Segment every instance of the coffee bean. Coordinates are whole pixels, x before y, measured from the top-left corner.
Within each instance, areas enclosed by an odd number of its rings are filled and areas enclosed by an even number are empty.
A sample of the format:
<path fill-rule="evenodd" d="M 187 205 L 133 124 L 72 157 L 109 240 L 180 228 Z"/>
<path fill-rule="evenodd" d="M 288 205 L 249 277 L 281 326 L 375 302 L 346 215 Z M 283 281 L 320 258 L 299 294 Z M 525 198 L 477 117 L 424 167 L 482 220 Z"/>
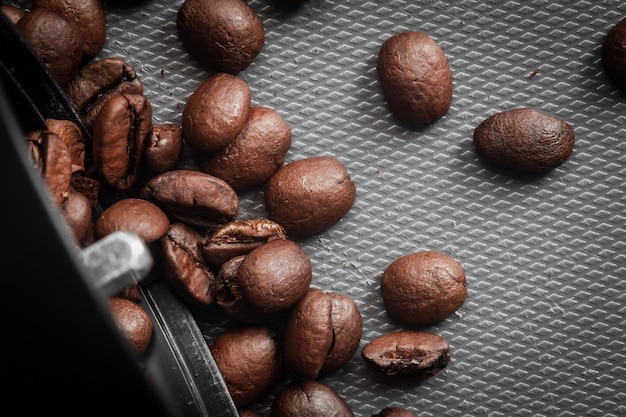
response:
<path fill-rule="evenodd" d="M 283 371 L 283 364 L 281 347 L 277 337 L 267 326 L 247 326 L 222 332 L 210 343 L 210 350 L 236 407 L 243 408 L 248 406 L 258 400 L 274 386 Z"/>
<path fill-rule="evenodd" d="M 406 31 L 392 36 L 383 43 L 378 54 L 377 68 L 383 92 L 391 110 L 400 121 L 410 127 L 421 127 L 432 123 L 444 116 L 450 108 L 452 99 L 452 74 L 445 54 L 436 41 L 424 33 L 413 31 Z"/>
<path fill-rule="evenodd" d="M 277 112 L 270 108 L 259 106 L 254 106 L 241 133 L 227 146 L 215 152 L 201 154 L 199 160 L 199 170 L 221 178 L 231 185 L 236 192 L 246 191 L 263 184 L 284 164 L 285 156 L 291 145 L 291 128 Z"/>
<path fill-rule="evenodd" d="M 205 261 L 201 249 L 201 242 L 202 238 L 199 232 L 184 223 L 175 223 L 170 225 L 168 232 L 161 239 L 162 246 L 161 271 L 164 278 L 172 290 L 176 294 L 192 309 L 204 308 L 212 305 L 215 300 L 216 278 Z"/>
<path fill-rule="evenodd" d="M 443 337 L 431 332 L 407 330 L 402 330 L 385 334 L 374 339 L 364 346 L 360 354 L 367 364 L 377 371 L 388 376 L 401 376 L 408 377 L 417 381 L 421 381 L 433 377 L 446 367 L 450 361 L 450 348 L 448 343 Z"/>
<path fill-rule="evenodd" d="M 519 108 L 494 114 L 483 121 L 474 129 L 473 142 L 478 154 L 497 165 L 522 172 L 533 173 L 542 173 L 547 172 L 561 165 L 569 158 L 573 151 L 575 140 L 575 133 L 571 125 L 561 119 L 531 108 Z"/>
<path fill-rule="evenodd" d="M 90 60 L 97 56 L 103 48 L 106 38 L 106 22 L 104 10 L 100 0 L 32 0 L 31 9 L 40 8 L 54 11 L 75 22 L 79 33 L 82 50 L 83 60 Z"/>
<path fill-rule="evenodd" d="M 95 234 L 98 239 L 116 231 L 130 231 L 135 233 L 148 244 L 159 240 L 168 231 L 170 224 L 168 217 L 158 206 L 151 202 L 140 198 L 125 198 L 117 201 L 104 210 L 97 218 L 94 225 Z"/>
<path fill-rule="evenodd" d="M 107 300 L 107 305 L 112 316 L 124 340 L 126 340 L 134 351 L 139 354 L 145 354 L 152 339 L 153 329 L 154 325 L 150 316 L 141 305 L 128 299 L 117 297 L 109 297 Z"/>
<path fill-rule="evenodd" d="M 6 4 L 0 4 L 0 13 L 3 13 L 7 17 L 9 21 L 15 24 L 26 14 L 26 11 L 18 6 Z"/>
<path fill-rule="evenodd" d="M 223 148 L 232 142 L 242 130 L 249 116 L 251 101 L 251 94 L 248 84 L 242 79 L 228 73 L 218 73 L 211 76 L 196 88 L 185 104 L 182 115 L 182 129 L 183 137 L 189 147 L 198 152 L 212 152 Z"/>
<path fill-rule="evenodd" d="M 609 75 L 621 88 L 626 90 L 626 18 L 623 18 L 609 30 L 603 42 L 601 55 L 604 68 Z"/>
<path fill-rule="evenodd" d="M 321 374 L 329 374 L 336 371 L 345 365 L 356 351 L 360 342 L 362 331 L 362 318 L 359 310 L 354 301 L 346 295 L 334 292 L 325 292 L 316 288 L 311 288 L 305 296 L 300 300 L 287 319 L 284 331 L 283 343 L 286 366 L 301 379 L 315 379 Z"/>
<path fill-rule="evenodd" d="M 381 292 L 386 311 L 393 318 L 407 324 L 428 325 L 436 323 L 455 313 L 463 303 L 467 295 L 466 278 L 463 268 L 456 260 L 447 254 L 435 251 L 421 251 L 399 257 L 388 266 L 384 272 L 381 281 Z"/>
<path fill-rule="evenodd" d="M 205 259 L 211 264 L 215 266 L 220 266 L 228 260 L 240 255 L 244 255 L 263 244 L 274 239 L 287 239 L 285 230 L 277 223 L 265 218 L 249 219 L 232 221 L 221 226 L 203 239 L 202 248 Z"/>
<path fill-rule="evenodd" d="M 345 166 L 336 158 L 329 156 L 314 156 L 292 162 L 280 168 L 268 181 L 265 190 L 264 198 L 269 214 L 269 218 L 277 222 L 292 236 L 308 236 L 322 232 L 337 223 L 353 206 L 356 196 L 356 186 L 352 180 Z"/>
<path fill-rule="evenodd" d="M 417 415 L 408 410 L 402 408 L 396 407 L 386 407 L 381 410 L 377 413 L 373 414 L 372 417 L 418 417 Z"/>
<path fill-rule="evenodd" d="M 247 68 L 262 49 L 265 39 L 264 27 L 261 18 L 251 6 L 243 0 L 186 0 L 182 4 L 177 14 L 176 23 L 179 36 L 186 50 L 205 68 L 213 72 L 224 72 L 235 74 Z"/>
<path fill-rule="evenodd" d="M 152 130 L 152 106 L 145 96 L 133 94 L 124 94 L 110 98 L 103 106 L 94 121 L 92 142 L 94 165 L 99 176 L 105 183 L 116 189 L 127 190 L 133 186 L 137 180 L 145 157 L 145 152 Z"/>
<path fill-rule="evenodd" d="M 57 135 L 68 147 L 71 159 L 72 173 L 77 172 L 82 174 L 85 170 L 85 140 L 82 131 L 74 121 L 48 118 L 45 122 L 47 129 Z"/>
<path fill-rule="evenodd" d="M 93 61 L 81 69 L 64 88 L 65 93 L 83 121 L 88 131 L 92 132 L 94 122 L 97 115 L 105 103 L 113 97 L 125 94 L 143 95 L 144 89 L 143 84 L 132 66 L 120 58 L 108 57 Z"/>
<path fill-rule="evenodd" d="M 181 156 L 182 150 L 182 129 L 180 124 L 172 123 L 165 123 L 153 126 L 149 143 L 146 150 L 146 162 L 151 171 L 155 173 L 162 173 L 174 169 Z"/>
<path fill-rule="evenodd" d="M 78 247 L 84 247 L 89 240 L 93 231 L 92 225 L 92 207 L 89 199 L 82 193 L 74 189 L 70 186 L 68 191 L 68 195 L 61 204 L 61 213 L 72 235 L 76 241 Z"/>
<path fill-rule="evenodd" d="M 235 220 L 239 213 L 239 200 L 237 195 L 227 183 L 216 177 L 198 171 L 181 169 L 168 171 L 157 175 L 149 179 L 140 191 L 139 196 L 153 202 L 161 207 L 166 213 L 179 221 L 193 226 L 217 228 L 221 225 Z"/>
<path fill-rule="evenodd" d="M 242 410 L 238 410 L 239 416 L 240 417 L 262 417 L 261 414 L 249 409 L 244 409 Z"/>
<path fill-rule="evenodd" d="M 270 417 L 353 417 L 354 415 L 352 411 L 344 399 L 334 390 L 329 386 L 322 382 L 316 380 L 298 381 L 294 380 L 280 388 L 275 397 L 270 409 Z"/>
<path fill-rule="evenodd" d="M 25 14 L 15 25 L 44 63 L 51 75 L 61 87 L 66 86 L 78 72 L 82 56 L 82 49 L 80 33 L 75 22 L 56 12 L 41 8 L 36 8 Z"/>

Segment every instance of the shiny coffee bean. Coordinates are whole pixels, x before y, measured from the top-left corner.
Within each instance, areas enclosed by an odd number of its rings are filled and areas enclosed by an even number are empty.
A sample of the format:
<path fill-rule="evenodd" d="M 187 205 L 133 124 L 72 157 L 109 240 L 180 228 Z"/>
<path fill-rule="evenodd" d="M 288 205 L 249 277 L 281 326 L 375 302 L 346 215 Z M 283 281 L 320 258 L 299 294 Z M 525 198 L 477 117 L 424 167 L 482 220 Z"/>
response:
<path fill-rule="evenodd" d="M 175 123 L 165 123 L 153 126 L 149 143 L 146 150 L 146 163 L 149 169 L 155 173 L 162 173 L 174 169 L 182 153 L 182 130 L 180 125 Z"/>
<path fill-rule="evenodd" d="M 104 210 L 96 219 L 94 227 L 94 231 L 97 238 L 101 238 L 111 233 L 118 231 L 130 231 L 135 233 L 147 244 L 154 242 L 162 238 L 169 229 L 170 222 L 167 216 L 158 206 L 151 202 L 140 198 L 125 198 L 117 201 Z"/>
<path fill-rule="evenodd" d="M 278 390 L 270 409 L 269 417 L 353 417 L 354 415 L 347 403 L 338 393 L 329 386 L 322 382 L 316 380 L 300 381 L 293 380 Z"/>
<path fill-rule="evenodd" d="M 148 180 L 140 191 L 139 196 L 153 202 L 161 207 L 168 214 L 181 222 L 194 226 L 216 228 L 221 225 L 235 220 L 239 213 L 239 201 L 238 196 L 232 188 L 224 181 L 216 177 L 198 171 L 181 169 L 168 171 L 157 175 Z"/>
<path fill-rule="evenodd" d="M 361 351 L 361 355 L 367 364 L 377 371 L 388 376 L 401 376 L 420 381 L 430 378 L 436 375 L 450 363 L 450 346 L 444 338 L 433 332 L 404 330 L 385 334 L 369 342 Z"/>
<path fill-rule="evenodd" d="M 45 122 L 47 129 L 57 135 L 68 147 L 71 159 L 72 171 L 81 173 L 85 171 L 85 139 L 79 126 L 72 121 L 68 120 L 48 118 Z"/>
<path fill-rule="evenodd" d="M 147 350 L 152 339 L 154 323 L 149 315 L 141 305 L 128 299 L 119 297 L 109 297 L 107 300 L 107 305 L 112 316 L 122 336 L 130 345 L 133 350 L 139 354 L 144 354 Z"/>
<path fill-rule="evenodd" d="M 145 152 L 152 130 L 152 105 L 145 96 L 133 94 L 124 94 L 110 99 L 103 105 L 94 122 L 92 139 L 94 166 L 100 178 L 111 187 L 121 190 L 127 190 L 133 186 L 137 180 L 145 157 Z"/>
<path fill-rule="evenodd" d="M 82 119 L 88 131 L 92 132 L 94 122 L 97 115 L 104 104 L 113 97 L 125 94 L 143 95 L 144 91 L 143 84 L 133 67 L 120 58 L 109 57 L 93 61 L 81 69 L 64 88 L 66 95 Z"/>
<path fill-rule="evenodd" d="M 84 247 L 89 240 L 93 231 L 93 225 L 92 221 L 93 217 L 91 204 L 88 198 L 82 193 L 74 189 L 70 186 L 67 198 L 61 203 L 61 213 L 71 233 L 79 247 Z"/>
<path fill-rule="evenodd" d="M 0 13 L 7 17 L 9 21 L 15 24 L 26 14 L 26 11 L 18 6 L 6 4 L 0 4 Z"/>

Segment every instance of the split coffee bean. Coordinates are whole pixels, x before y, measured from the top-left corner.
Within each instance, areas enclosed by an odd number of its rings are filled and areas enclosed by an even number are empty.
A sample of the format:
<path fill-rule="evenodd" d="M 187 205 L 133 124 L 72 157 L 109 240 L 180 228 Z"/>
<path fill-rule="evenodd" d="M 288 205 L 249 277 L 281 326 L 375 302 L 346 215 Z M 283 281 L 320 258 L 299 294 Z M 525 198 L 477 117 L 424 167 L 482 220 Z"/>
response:
<path fill-rule="evenodd" d="M 300 381 L 302 380 L 295 380 L 288 383 L 279 389 L 270 408 L 270 417 L 353 417 L 354 415 L 347 403 L 336 391 L 326 384 L 316 380 Z"/>
<path fill-rule="evenodd" d="M 144 95 L 130 94 L 124 94 L 109 99 L 101 108 L 94 122 L 92 140 L 93 161 L 98 176 L 108 185 L 119 190 L 128 190 L 136 183 L 145 159 L 145 154 L 152 129 L 152 105 Z"/>
<path fill-rule="evenodd" d="M 269 218 L 277 222 L 292 236 L 309 236 L 322 232 L 335 224 L 349 212 L 356 200 L 356 186 L 346 168 L 337 158 L 329 156 L 313 156 L 289 163 L 281 167 L 269 180 L 266 185 L 264 197 L 269 214 Z"/>
<path fill-rule="evenodd" d="M 383 43 L 378 53 L 377 69 L 383 92 L 391 110 L 400 121 L 410 127 L 421 127 L 432 123 L 444 116 L 448 111 L 451 105 L 453 88 L 452 75 L 446 55 L 434 39 L 424 33 L 413 31 L 406 31 L 392 36 Z"/>
<path fill-rule="evenodd" d="M 283 333 L 283 343 L 286 366 L 298 377 L 306 380 L 315 379 L 321 374 L 327 375 L 343 367 L 352 357 L 358 348 L 362 333 L 362 317 L 356 303 L 346 295 L 334 292 L 325 292 L 316 288 L 311 288 L 289 315 Z"/>
<path fill-rule="evenodd" d="M 223 72 L 235 74 L 249 66 L 260 52 L 265 42 L 265 33 L 262 20 L 255 10 L 244 0 L 184 0 L 177 14 L 176 23 L 179 36 L 187 52 L 205 68 L 213 72 Z"/>
<path fill-rule="evenodd" d="M 285 156 L 291 145 L 291 128 L 278 112 L 270 108 L 259 106 L 253 106 L 243 130 L 232 142 L 222 149 L 215 152 L 200 154 L 199 165 L 200 170 L 223 179 L 228 183 L 238 192 L 242 192 L 263 184 L 284 164 Z"/>
<path fill-rule="evenodd" d="M 372 417 L 419 417 L 409 410 L 397 407 L 386 407 L 381 410 L 377 413 L 373 414 Z"/>
<path fill-rule="evenodd" d="M 153 202 L 159 206 L 169 215 L 179 221 L 192 226 L 216 228 L 221 225 L 235 220 L 239 213 L 239 199 L 235 191 L 224 181 L 218 178 L 198 171 L 181 169 L 164 172 L 150 178 L 139 192 L 140 197 Z"/>
<path fill-rule="evenodd" d="M 226 73 L 218 73 L 211 76 L 196 88 L 187 101 L 183 109 L 181 122 L 183 138 L 192 150 L 199 152 L 212 152 L 223 148 L 232 142 L 243 129 L 249 117 L 251 102 L 251 94 L 248 84 L 242 79 L 234 75 Z"/>
<path fill-rule="evenodd" d="M 209 234 L 202 242 L 202 250 L 205 258 L 209 264 L 219 267 L 227 261 L 237 256 L 244 255 L 263 244 L 275 239 L 287 239 L 285 229 L 277 223 L 265 218 L 251 219 L 236 220 L 225 224 Z"/>
<path fill-rule="evenodd" d="M 459 262 L 447 254 L 435 251 L 421 251 L 399 257 L 388 266 L 384 272 L 381 281 L 381 292 L 385 308 L 389 316 L 405 324 L 418 325 L 428 325 L 436 323 L 455 313 L 463 303 L 467 294 L 466 277 L 463 269 Z"/>
<path fill-rule="evenodd" d="M 531 108 L 518 108 L 494 114 L 483 121 L 474 129 L 473 142 L 478 154 L 497 165 L 522 172 L 531 173 L 545 173 L 563 164 L 572 154 L 575 141 L 575 133 L 571 125 L 559 118 Z"/>
<path fill-rule="evenodd" d="M 377 371 L 388 376 L 402 376 L 418 381 L 426 380 L 436 375 L 450 363 L 450 347 L 447 341 L 439 335 L 431 332 L 406 330 L 402 330 L 385 334 L 374 339 L 364 346 L 360 354 L 367 364 Z"/>
<path fill-rule="evenodd" d="M 180 297 L 191 309 L 205 308 L 214 304 L 216 287 L 216 278 L 204 259 L 201 249 L 202 238 L 199 232 L 184 223 L 173 223 L 166 234 L 161 239 L 162 248 L 161 269 L 162 275 L 174 293 Z"/>
<path fill-rule="evenodd" d="M 216 336 L 209 347 L 219 370 L 236 407 L 245 408 L 261 398 L 275 385 L 283 370 L 283 362 L 280 342 L 272 330 L 264 326 L 249 326 L 225 331 Z"/>
<path fill-rule="evenodd" d="M 610 29 L 605 38 L 603 43 L 601 55 L 603 64 L 606 71 L 609 75 L 621 88 L 626 90 L 626 18 L 622 18 L 615 26 Z"/>
<path fill-rule="evenodd" d="M 128 299 L 120 297 L 109 297 L 107 300 L 107 306 L 122 336 L 129 344 L 134 351 L 139 354 L 144 354 L 147 350 L 150 344 L 152 337 L 154 324 L 151 317 L 141 305 Z"/>

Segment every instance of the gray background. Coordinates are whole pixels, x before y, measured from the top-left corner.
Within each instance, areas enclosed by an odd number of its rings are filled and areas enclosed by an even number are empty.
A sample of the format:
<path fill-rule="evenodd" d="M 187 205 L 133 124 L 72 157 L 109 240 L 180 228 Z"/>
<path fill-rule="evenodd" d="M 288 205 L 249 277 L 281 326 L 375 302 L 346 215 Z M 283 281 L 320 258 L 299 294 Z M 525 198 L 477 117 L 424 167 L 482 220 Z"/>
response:
<path fill-rule="evenodd" d="M 463 264 L 468 280 L 468 298 L 457 314 L 428 329 L 446 337 L 451 346 L 452 363 L 439 375 L 420 384 L 404 385 L 385 382 L 363 363 L 358 351 L 345 369 L 322 379 L 347 400 L 357 417 L 366 417 L 386 406 L 405 407 L 422 416 L 626 416 L 626 290 L 625 178 L 626 174 L 626 93 L 618 91 L 602 70 L 600 52 L 605 33 L 626 15 L 626 2 L 614 0 L 594 1 L 475 1 L 406 1 L 310 0 L 290 10 L 270 0 L 249 2 L 262 18 L 267 32 L 265 46 L 251 66 L 239 74 L 251 87 L 253 104 L 275 108 L 292 127 L 293 143 L 286 161 L 317 155 L 332 155 L 344 162 L 359 190 L 353 209 L 337 224 L 323 234 L 299 241 L 314 263 L 313 286 L 346 294 L 354 298 L 365 318 L 361 346 L 384 333 L 407 328 L 386 317 L 379 291 L 379 279 L 387 265 L 401 255 L 425 249 L 446 252 Z M 177 36 L 175 17 L 181 1 L 149 0 L 135 3 L 105 2 L 109 35 L 101 56 L 119 56 L 136 68 L 154 108 L 154 123 L 179 122 L 185 101 L 207 74 L 185 52 Z M 382 95 L 375 67 L 379 45 L 393 34 L 409 29 L 425 32 L 437 41 L 446 54 L 454 77 L 454 99 L 445 117 L 424 129 L 409 130 L 396 123 Z M 472 142 L 473 127 L 494 113 L 522 106 L 532 107 L 564 119 L 574 127 L 577 139 L 572 157 L 556 170 L 541 176 L 524 176 L 496 169 L 477 158 Z M 241 195 L 241 219 L 266 216 L 261 188 Z M 207 317 L 200 324 L 209 341 L 229 323 Z M 252 407 L 266 416 L 275 390 Z M 194 166 L 193 155 L 187 154 L 189 168 Z"/>

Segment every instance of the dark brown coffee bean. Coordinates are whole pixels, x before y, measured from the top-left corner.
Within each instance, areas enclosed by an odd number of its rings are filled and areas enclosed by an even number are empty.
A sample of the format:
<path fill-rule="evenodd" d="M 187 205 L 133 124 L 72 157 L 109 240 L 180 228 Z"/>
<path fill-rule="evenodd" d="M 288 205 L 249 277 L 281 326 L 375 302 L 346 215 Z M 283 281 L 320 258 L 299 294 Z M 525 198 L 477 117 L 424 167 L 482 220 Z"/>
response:
<path fill-rule="evenodd" d="M 373 414 L 372 417 L 418 417 L 417 415 L 408 410 L 402 408 L 394 407 L 386 407 L 381 410 L 377 413 Z"/>
<path fill-rule="evenodd" d="M 360 354 L 369 366 L 387 376 L 404 376 L 419 381 L 433 377 L 446 367 L 450 361 L 450 348 L 448 342 L 442 337 L 434 333 L 422 331 L 403 330 L 385 334 L 376 338 L 364 346 Z"/>
<path fill-rule="evenodd" d="M 410 127 L 418 127 L 430 124 L 444 116 L 450 108 L 452 99 L 452 75 L 446 56 L 435 40 L 424 33 L 413 31 L 406 31 L 392 36 L 384 42 L 379 50 L 377 68 L 383 92 L 391 110 L 399 120 Z"/>
<path fill-rule="evenodd" d="M 172 123 L 163 123 L 165 124 L 154 125 L 151 134 L 150 141 L 146 150 L 146 162 L 151 171 L 155 173 L 162 173 L 174 169 L 182 153 L 182 130 L 180 124 Z"/>
<path fill-rule="evenodd" d="M 162 248 L 161 270 L 164 278 L 174 293 L 178 295 L 189 307 L 194 309 L 207 307 L 213 304 L 215 300 L 216 282 L 215 276 L 206 263 L 201 250 L 201 242 L 202 238 L 199 232 L 184 223 L 176 223 L 171 225 L 167 233 L 161 238 Z"/>
<path fill-rule="evenodd" d="M 115 202 L 103 211 L 96 219 L 94 229 L 97 238 L 101 238 L 116 231 L 130 231 L 135 233 L 147 243 L 155 242 L 165 235 L 169 228 L 170 224 L 169 220 L 165 213 L 155 204 L 146 200 L 138 198 L 125 198 Z"/>
<path fill-rule="evenodd" d="M 109 310 L 122 336 L 138 354 L 144 354 L 147 350 L 152 338 L 153 328 L 154 325 L 152 319 L 142 306 L 128 299 L 117 297 L 108 297 L 107 302 Z"/>
<path fill-rule="evenodd" d="M 106 21 L 104 11 L 100 0 L 32 0 L 32 9 L 39 8 L 43 8 L 54 11 L 75 22 L 80 36 L 80 42 L 82 46 L 83 60 L 90 60 L 97 56 L 103 48 L 106 38 Z"/>
<path fill-rule="evenodd" d="M 353 206 L 356 196 L 356 187 L 345 167 L 338 159 L 328 156 L 315 156 L 295 161 L 283 166 L 271 177 L 267 183 L 264 196 L 270 219 L 275 221 L 285 228 L 288 234 L 294 236 L 307 236 L 320 233 L 338 222 Z"/>
<path fill-rule="evenodd" d="M 134 282 L 116 293 L 115 296 L 123 298 L 128 299 L 135 302 L 140 302 L 142 298 L 141 290 L 138 282 Z"/>
<path fill-rule="evenodd" d="M 206 237 L 203 241 L 202 248 L 205 259 L 211 264 L 215 266 L 220 266 L 228 260 L 240 255 L 244 255 L 263 244 L 274 239 L 287 239 L 285 230 L 277 223 L 265 218 L 258 219 L 248 219 L 232 221 L 221 226 Z"/>
<path fill-rule="evenodd" d="M 571 125 L 561 119 L 530 108 L 518 108 L 497 113 L 487 118 L 474 129 L 473 142 L 479 155 L 500 166 L 527 173 L 542 173 L 547 172 L 561 165 L 569 158 L 573 151 L 575 140 L 575 133 Z"/>
<path fill-rule="evenodd" d="M 88 131 L 92 131 L 95 119 L 101 108 L 110 98 L 124 94 L 143 95 L 144 91 L 143 84 L 133 68 L 121 58 L 109 57 L 94 61 L 82 68 L 64 89 L 66 94 L 83 121 Z"/>
<path fill-rule="evenodd" d="M 201 154 L 199 160 L 199 170 L 223 179 L 228 183 L 238 192 L 245 191 L 263 184 L 284 164 L 285 156 L 291 145 L 291 128 L 275 110 L 260 106 L 255 106 L 251 108 L 249 117 L 241 133 L 229 144 L 217 152 Z"/>
<path fill-rule="evenodd" d="M 80 192 L 86 196 L 89 200 L 92 207 L 96 207 L 99 201 L 100 187 L 100 183 L 97 179 L 88 177 L 79 173 L 73 173 L 70 184 L 75 190 Z"/>
<path fill-rule="evenodd" d="M 183 138 L 192 149 L 198 152 L 213 152 L 225 147 L 232 142 L 242 130 L 249 116 L 251 101 L 251 94 L 248 84 L 242 79 L 228 73 L 218 73 L 211 76 L 196 88 L 185 104 L 182 115 L 182 126 Z"/>
<path fill-rule="evenodd" d="M 18 6 L 6 4 L 0 4 L 0 13 L 3 13 L 7 17 L 9 21 L 15 24 L 26 14 L 26 11 Z"/>
<path fill-rule="evenodd" d="M 248 409 L 243 409 L 245 410 L 240 410 L 238 411 L 239 417 L 262 417 L 262 415 L 252 410 Z"/>
<path fill-rule="evenodd" d="M 308 381 L 292 381 L 280 388 L 273 401 L 270 410 L 270 417 L 353 417 L 354 415 L 352 411 L 344 399 L 334 390 L 329 386 L 317 380 L 310 380 Z"/>
<path fill-rule="evenodd" d="M 265 39 L 265 35 L 263 23 L 260 17 L 248 3 L 242 0 L 185 0 L 178 11 L 176 22 L 178 33 L 185 48 L 201 65 L 213 72 L 224 72 L 235 74 L 247 68 L 262 49 Z"/>
<path fill-rule="evenodd" d="M 609 75 L 622 89 L 626 89 L 626 17 L 621 20 L 613 27 L 609 31 L 603 42 L 602 51 L 602 62 L 605 69 Z"/>
<path fill-rule="evenodd" d="M 79 30 L 75 22 L 56 12 L 40 8 L 31 10 L 17 22 L 16 26 L 43 62 L 52 76 L 62 88 L 66 85 L 77 75 L 82 57 L 82 48 Z"/>
<path fill-rule="evenodd" d="M 103 106 L 94 122 L 92 140 L 94 165 L 99 176 L 105 183 L 116 189 L 127 190 L 133 186 L 137 180 L 145 157 L 145 152 L 152 130 L 152 105 L 145 96 L 139 95 L 124 94 L 110 98 Z"/>
<path fill-rule="evenodd" d="M 210 345 L 210 350 L 213 356 L 235 405 L 239 408 L 244 408 L 258 400 L 272 388 L 283 371 L 282 351 L 276 335 L 268 328 L 264 326 L 251 326 L 225 331 L 218 335 Z"/>
<path fill-rule="evenodd" d="M 68 147 L 71 159 L 72 173 L 78 172 L 81 173 L 85 171 L 85 140 L 82 131 L 74 121 L 48 118 L 45 122 L 47 129 L 57 135 Z"/>
<path fill-rule="evenodd" d="M 93 216 L 91 202 L 86 196 L 70 187 L 67 197 L 61 205 L 61 213 L 72 235 L 75 239 L 78 246 L 83 248 L 87 243 L 91 236 L 93 223 L 92 222 Z"/>
<path fill-rule="evenodd" d="M 408 324 L 427 325 L 436 323 L 455 313 L 463 303 L 467 295 L 466 278 L 463 268 L 456 260 L 447 254 L 435 251 L 421 251 L 399 257 L 388 266 L 384 272 L 381 281 L 381 291 L 384 304 L 387 312 L 391 317 Z"/>
<path fill-rule="evenodd" d="M 65 143 L 59 136 L 47 130 L 38 130 L 27 133 L 25 138 L 29 155 L 36 169 L 41 173 L 50 195 L 52 201 L 59 207 L 68 196 L 72 174 L 72 167 L 70 151 Z"/>
<path fill-rule="evenodd" d="M 140 192 L 140 196 L 157 204 L 168 214 L 181 222 L 194 226 L 216 228 L 221 225 L 235 220 L 239 213 L 239 200 L 237 195 L 227 183 L 216 177 L 198 171 L 181 169 L 164 172 L 149 179 Z"/>
<path fill-rule="evenodd" d="M 217 303 L 221 308 L 231 319 L 242 322 L 260 324 L 274 322 L 280 317 L 280 313 L 268 314 L 260 314 L 250 308 L 245 299 L 239 290 L 237 275 L 238 269 L 246 255 L 241 255 L 230 259 L 222 264 L 216 276 L 217 291 L 216 296 Z"/>
<path fill-rule="evenodd" d="M 362 332 L 362 318 L 358 308 L 353 300 L 345 295 L 333 292 L 324 292 L 319 289 L 311 288 L 305 296 L 300 300 L 287 319 L 285 327 L 283 340 L 285 364 L 298 377 L 306 380 L 315 379 L 321 374 L 328 374 L 336 371 L 345 365 L 352 357 L 358 348 Z"/>

